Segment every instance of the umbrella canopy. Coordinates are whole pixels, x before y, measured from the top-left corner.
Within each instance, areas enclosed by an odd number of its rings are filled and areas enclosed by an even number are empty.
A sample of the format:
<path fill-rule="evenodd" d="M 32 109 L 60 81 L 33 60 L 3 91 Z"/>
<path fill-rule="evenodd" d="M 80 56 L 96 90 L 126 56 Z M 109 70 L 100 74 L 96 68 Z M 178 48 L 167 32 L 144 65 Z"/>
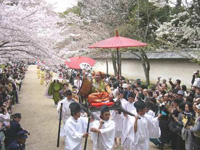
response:
<path fill-rule="evenodd" d="M 116 30 L 116 35 L 114 37 L 100 41 L 88 47 L 91 48 L 116 48 L 117 50 L 117 56 L 118 72 L 117 70 L 118 75 L 118 79 L 119 81 L 119 76 L 120 74 L 119 69 L 120 71 L 119 54 L 119 50 L 120 48 L 137 47 L 143 47 L 148 45 L 145 43 L 143 43 L 139 41 L 123 37 L 119 36 L 118 34 L 118 30 Z"/>
<path fill-rule="evenodd" d="M 118 35 L 118 31 L 116 31 L 116 36 L 113 37 L 102 41 L 100 41 L 88 47 L 91 48 L 120 48 L 135 47 L 142 47 L 147 46 L 147 44 L 139 41 L 123 37 L 122 37 Z"/>
<path fill-rule="evenodd" d="M 72 57 L 71 56 L 70 61 L 66 61 L 65 63 L 69 68 L 74 69 L 87 69 L 85 70 L 91 69 L 91 66 L 92 68 L 95 64 L 95 60 L 91 58 L 87 57 L 80 56 L 78 57 Z"/>

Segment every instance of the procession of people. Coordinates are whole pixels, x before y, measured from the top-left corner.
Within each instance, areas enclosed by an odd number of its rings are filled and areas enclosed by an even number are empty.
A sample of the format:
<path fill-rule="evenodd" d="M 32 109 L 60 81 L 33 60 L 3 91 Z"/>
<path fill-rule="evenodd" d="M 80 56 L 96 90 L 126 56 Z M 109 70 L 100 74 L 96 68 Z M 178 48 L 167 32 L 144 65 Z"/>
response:
<path fill-rule="evenodd" d="M 123 147 L 124 150 L 149 150 L 149 143 L 152 142 L 159 149 L 188 150 L 200 150 L 200 144 L 200 88 L 199 82 L 200 78 L 199 73 L 197 70 L 192 77 L 191 89 L 187 88 L 183 83 L 185 82 L 178 79 L 177 78 L 173 84 L 171 77 L 169 80 L 158 77 L 157 83 L 148 87 L 138 79 L 134 81 L 127 79 L 122 76 L 119 79 L 118 76 L 106 75 L 101 71 L 64 69 L 62 68 L 57 77 L 53 78 L 47 90 L 52 91 L 51 86 L 56 83 L 60 84 L 59 88 L 55 88 L 53 92 L 48 92 L 48 97 L 56 93 L 58 99 L 55 100 L 55 96 L 52 97 L 57 108 L 58 116 L 62 111 L 62 124 L 60 136 L 65 139 L 65 150 L 76 150 L 83 149 L 82 141 L 89 137 L 92 142 L 94 150 L 113 150 L 119 147 Z M 83 104 L 87 103 L 91 106 L 101 107 L 98 111 L 94 112 L 92 115 L 82 109 Z M 111 109 L 110 103 L 114 103 L 119 102 L 123 109 L 134 115 L 130 115 L 119 110 Z M 86 99 L 79 99 L 78 95 L 80 96 L 80 90 L 85 91 L 91 90 L 90 94 L 87 95 Z M 92 83 L 89 89 L 83 89 L 86 79 Z M 63 77 L 66 82 L 62 83 Z"/>
<path fill-rule="evenodd" d="M 173 80 L 172 78 L 166 79 L 158 77 L 157 83 L 147 87 L 140 79 L 132 80 L 121 77 L 105 74 L 103 72 L 83 69 L 70 69 L 62 66 L 56 71 L 51 70 L 46 66 L 38 65 L 36 71 L 39 86 L 45 86 L 44 95 L 53 100 L 52 104 L 56 106 L 58 117 L 61 123 L 59 135 L 65 144 L 65 150 L 76 150 L 87 149 L 87 141 L 91 141 L 93 150 L 114 150 L 120 147 L 126 150 L 146 150 L 150 149 L 150 143 L 154 144 L 157 149 L 188 150 L 200 150 L 200 145 L 200 75 L 198 70 L 191 75 L 191 87 L 186 87 L 180 79 Z M 12 150 L 16 149 L 25 150 L 25 143 L 29 133 L 21 127 L 20 122 L 23 115 L 19 112 L 14 112 L 12 108 L 20 105 L 20 101 L 19 96 L 28 67 L 24 62 L 12 62 L 1 65 L 0 74 L 0 129 L 1 150 Z"/>

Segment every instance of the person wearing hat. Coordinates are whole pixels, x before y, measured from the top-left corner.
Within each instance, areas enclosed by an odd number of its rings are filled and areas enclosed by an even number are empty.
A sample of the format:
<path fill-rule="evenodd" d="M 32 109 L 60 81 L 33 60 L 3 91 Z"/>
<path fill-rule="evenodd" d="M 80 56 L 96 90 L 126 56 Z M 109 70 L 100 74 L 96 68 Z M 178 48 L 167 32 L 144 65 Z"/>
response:
<path fill-rule="evenodd" d="M 136 114 L 136 109 L 134 105 L 135 101 L 135 97 L 136 97 L 134 93 L 131 92 L 128 96 L 128 102 L 125 107 L 125 111 L 126 110 L 135 114 Z"/>
<path fill-rule="evenodd" d="M 115 132 L 115 122 L 112 120 L 110 120 L 110 112 L 108 106 L 104 105 L 101 109 L 101 114 L 100 116 L 101 120 L 94 120 L 90 129 L 91 133 L 92 131 L 93 150 L 112 150 L 114 144 Z"/>
<path fill-rule="evenodd" d="M 177 93 L 178 98 L 183 100 L 184 95 L 184 91 L 183 90 L 179 90 Z"/>
<path fill-rule="evenodd" d="M 16 140 L 14 140 L 11 144 L 10 143 L 6 149 L 7 150 L 25 150 L 25 144 L 27 138 L 28 138 L 27 134 L 29 133 L 25 130 L 21 130 L 23 131 L 20 131 L 17 133 Z"/>
<path fill-rule="evenodd" d="M 56 106 L 57 104 L 58 103 L 60 99 L 59 95 L 59 91 L 62 90 L 63 85 L 61 84 L 63 83 L 60 83 L 58 78 L 54 78 L 52 83 L 50 85 L 48 90 L 48 94 L 49 96 L 53 95 L 53 99 Z"/>
<path fill-rule="evenodd" d="M 39 80 L 40 78 L 40 66 L 37 66 L 37 76 Z"/>
<path fill-rule="evenodd" d="M 19 131 L 23 131 L 23 129 L 21 127 L 20 123 L 22 116 L 21 118 L 21 113 L 16 113 L 13 115 L 13 119 L 10 123 L 10 128 L 8 128 L 5 134 L 6 138 L 5 141 L 5 145 L 6 147 L 16 139 L 17 135 L 17 134 Z"/>
<path fill-rule="evenodd" d="M 69 107 L 71 111 L 71 115 L 66 122 L 64 127 L 65 135 L 65 150 L 82 150 L 82 139 L 87 137 L 88 135 L 88 133 L 86 133 L 87 125 L 87 118 L 81 117 L 81 109 L 79 104 L 77 103 L 71 103 L 69 106 Z"/>
<path fill-rule="evenodd" d="M 50 72 L 50 69 L 46 70 L 45 77 L 46 85 L 47 87 L 52 78 L 53 77 Z"/>
<path fill-rule="evenodd" d="M 127 128 L 126 133 L 123 134 L 127 136 L 126 137 L 125 142 L 127 138 L 128 139 L 130 140 L 130 149 L 139 150 L 148 150 L 149 148 L 149 139 L 152 138 L 158 138 L 160 137 L 160 133 L 159 122 L 158 120 L 161 116 L 161 114 L 158 115 L 158 117 L 154 118 L 151 116 L 144 114 L 146 113 L 145 108 L 145 103 L 142 101 L 140 100 L 136 102 L 135 101 L 134 105 L 136 108 L 137 114 L 135 117 L 131 116 L 129 116 L 129 124 L 125 127 Z"/>
<path fill-rule="evenodd" d="M 40 85 L 43 85 L 44 83 L 45 77 L 45 73 L 44 68 L 41 68 L 40 75 Z"/>
<path fill-rule="evenodd" d="M 115 147 L 119 146 L 118 145 L 117 138 L 119 138 L 119 145 L 121 145 L 121 139 L 122 135 L 123 123 L 124 116 L 123 113 L 118 112 L 117 110 L 113 110 L 112 112 L 112 116 L 113 120 L 117 125 L 115 129 Z M 114 98 L 115 103 L 116 101 L 120 101 L 123 108 L 125 108 L 127 104 L 128 103 L 126 99 L 124 99 L 124 92 L 125 91 L 121 90 L 120 89 L 118 97 L 115 100 Z"/>
<path fill-rule="evenodd" d="M 109 90 L 109 86 L 105 84 L 104 79 L 104 74 L 102 72 L 98 71 L 93 73 L 92 88 L 92 92 L 88 97 L 89 104 L 90 103 L 94 103 L 109 102 L 111 97 L 112 97 L 112 92 L 113 91 Z M 83 72 L 83 79 L 85 75 Z"/>
<path fill-rule="evenodd" d="M 125 150 L 129 148 L 131 140 L 130 142 L 130 139 L 126 138 L 127 137 L 126 132 L 127 128 L 125 127 L 128 126 L 129 122 L 129 115 L 125 114 L 123 115 L 125 116 L 123 120 L 122 136 L 122 146 L 123 146 Z M 137 114 L 136 109 L 134 105 L 135 101 L 135 94 L 134 94 L 131 92 L 128 96 L 128 102 L 125 107 L 124 109 L 134 114 Z"/>
<path fill-rule="evenodd" d="M 62 109 L 62 119 L 63 125 L 64 127 L 65 123 L 70 116 L 71 116 L 71 112 L 69 107 L 70 105 L 74 100 L 72 98 L 72 92 L 69 90 L 68 90 L 63 93 L 65 97 L 64 98 L 64 99 L 58 102 L 57 109 L 58 115 L 60 114 L 60 110 Z M 64 128 L 62 128 L 61 133 L 62 138 L 64 135 Z M 61 104 L 63 104 L 62 107 L 63 108 L 61 108 Z"/>

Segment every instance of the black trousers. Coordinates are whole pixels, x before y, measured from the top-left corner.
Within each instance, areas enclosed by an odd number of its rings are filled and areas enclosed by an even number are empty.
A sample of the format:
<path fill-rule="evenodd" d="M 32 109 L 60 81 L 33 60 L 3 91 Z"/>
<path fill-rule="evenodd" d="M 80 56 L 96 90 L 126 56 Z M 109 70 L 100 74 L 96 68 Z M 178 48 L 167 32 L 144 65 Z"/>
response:
<path fill-rule="evenodd" d="M 196 137 L 195 136 L 194 143 L 194 150 L 200 150 L 200 138 Z"/>
<path fill-rule="evenodd" d="M 177 136 L 179 135 L 175 134 L 177 133 L 171 132 L 171 149 L 175 149 L 176 150 L 177 148 Z"/>
<path fill-rule="evenodd" d="M 177 135 L 177 145 L 176 149 L 179 150 L 185 150 L 185 142 L 180 135 Z"/>

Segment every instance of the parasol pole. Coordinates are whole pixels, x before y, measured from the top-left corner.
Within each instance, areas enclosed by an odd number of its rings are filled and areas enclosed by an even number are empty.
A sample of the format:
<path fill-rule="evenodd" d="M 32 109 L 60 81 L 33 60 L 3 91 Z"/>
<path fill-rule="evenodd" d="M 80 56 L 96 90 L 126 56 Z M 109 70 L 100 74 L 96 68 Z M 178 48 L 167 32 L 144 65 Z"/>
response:
<path fill-rule="evenodd" d="M 120 82 L 119 78 L 120 79 L 119 77 L 120 73 L 120 66 L 119 53 L 119 47 L 117 47 L 117 57 L 118 71 L 117 70 L 118 77 L 118 86 L 120 89 L 120 83 L 119 82 Z M 119 36 L 118 31 L 117 29 L 116 31 L 116 37 L 118 37 Z"/>
<path fill-rule="evenodd" d="M 119 57 L 119 48 L 117 48 L 117 58 L 118 70 L 117 72 L 118 76 L 118 85 L 120 89 L 120 87 L 119 84 L 120 86 L 119 79 L 120 81 L 119 74 L 120 76 L 120 72 L 119 68 L 120 70 Z"/>
<path fill-rule="evenodd" d="M 60 111 L 59 122 L 58 132 L 57 143 L 57 147 L 59 147 L 60 139 L 60 135 L 61 125 L 62 115 L 62 111 L 63 103 L 61 103 Z"/>
<path fill-rule="evenodd" d="M 106 73 L 108 77 L 108 61 L 106 61 Z"/>
<path fill-rule="evenodd" d="M 88 114 L 88 121 L 87 128 L 86 132 L 89 133 L 90 121 L 91 117 L 92 116 Z M 84 150 L 87 150 L 87 143 L 88 137 L 85 138 Z M 86 103 L 87 105 L 86 104 L 87 108 L 87 112 L 89 110 L 88 103 Z"/>

